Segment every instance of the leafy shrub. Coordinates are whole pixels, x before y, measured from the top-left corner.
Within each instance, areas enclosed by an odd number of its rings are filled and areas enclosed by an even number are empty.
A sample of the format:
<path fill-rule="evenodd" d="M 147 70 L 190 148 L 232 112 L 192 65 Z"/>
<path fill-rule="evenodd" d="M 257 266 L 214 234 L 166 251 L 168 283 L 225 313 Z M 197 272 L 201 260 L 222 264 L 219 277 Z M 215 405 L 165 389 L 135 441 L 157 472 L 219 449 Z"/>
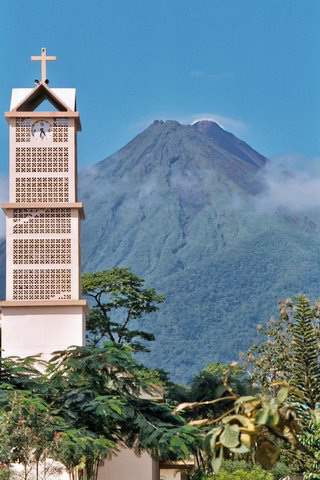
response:
<path fill-rule="evenodd" d="M 290 477 L 292 476 L 294 472 L 293 469 L 292 469 L 284 463 L 282 462 L 278 462 L 274 467 L 272 470 L 272 474 L 273 474 L 275 480 L 280 480 L 284 478 L 289 476 Z"/>
<path fill-rule="evenodd" d="M 10 476 L 10 469 L 8 465 L 4 464 L 0 464 L 0 480 L 9 480 Z"/>
<path fill-rule="evenodd" d="M 251 471 L 247 471 L 242 469 L 237 470 L 231 473 L 224 470 L 219 471 L 219 473 L 212 478 L 215 480 L 274 480 L 272 473 L 266 471 L 258 467 L 254 467 Z"/>
<path fill-rule="evenodd" d="M 205 474 L 201 469 L 197 470 L 194 474 L 189 477 L 188 480 L 274 480 L 280 477 L 274 477 L 272 473 L 268 472 L 257 466 L 254 466 L 249 463 L 242 460 L 238 460 L 234 461 L 229 460 L 224 462 L 223 469 L 216 474 Z"/>
<path fill-rule="evenodd" d="M 206 475 L 204 471 L 200 468 L 193 473 L 189 475 L 187 475 L 187 480 L 211 480 L 212 478 L 212 476 L 208 475 Z"/>
<path fill-rule="evenodd" d="M 225 460 L 223 463 L 223 470 L 224 470 L 229 473 L 233 473 L 238 470 L 243 470 L 249 472 L 254 468 L 254 465 L 244 460 Z"/>
<path fill-rule="evenodd" d="M 226 460 L 223 464 L 223 470 L 229 473 L 233 473 L 238 470 L 243 470 L 247 472 L 251 472 L 255 466 L 253 464 L 244 460 Z M 286 477 L 294 475 L 294 469 L 291 468 L 283 462 L 278 462 L 274 467 L 271 472 L 275 480 L 280 480 Z"/>

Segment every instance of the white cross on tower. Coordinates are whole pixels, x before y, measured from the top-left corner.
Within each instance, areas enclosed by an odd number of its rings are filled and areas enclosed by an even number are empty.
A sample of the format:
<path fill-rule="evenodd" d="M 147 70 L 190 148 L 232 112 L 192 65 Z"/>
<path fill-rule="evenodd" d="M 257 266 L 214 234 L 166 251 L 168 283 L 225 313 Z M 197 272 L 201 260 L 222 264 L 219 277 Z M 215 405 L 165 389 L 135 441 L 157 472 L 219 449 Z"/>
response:
<path fill-rule="evenodd" d="M 31 56 L 31 60 L 36 61 L 41 61 L 41 67 L 42 75 L 41 82 L 45 82 L 46 78 L 46 61 L 51 61 L 56 60 L 57 57 L 55 56 L 47 56 L 46 53 L 46 48 L 42 48 L 41 51 L 41 56 Z"/>

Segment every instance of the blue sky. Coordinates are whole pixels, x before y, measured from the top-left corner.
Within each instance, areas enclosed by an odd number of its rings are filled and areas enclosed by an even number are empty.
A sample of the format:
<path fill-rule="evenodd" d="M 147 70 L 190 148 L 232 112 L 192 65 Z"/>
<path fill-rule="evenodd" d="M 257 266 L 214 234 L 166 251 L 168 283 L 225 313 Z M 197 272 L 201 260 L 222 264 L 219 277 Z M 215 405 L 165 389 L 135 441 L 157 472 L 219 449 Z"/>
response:
<path fill-rule="evenodd" d="M 320 154 L 320 78 L 319 43 L 320 2 L 316 0 L 63 0 L 49 1 L 3 0 L 0 7 L 0 110 L 5 111 L 9 106 L 11 87 L 32 87 L 34 79 L 40 76 L 39 62 L 31 62 L 30 56 L 40 54 L 40 47 L 47 47 L 47 53 L 58 57 L 57 62 L 48 63 L 47 75 L 52 87 L 76 87 L 83 129 L 79 137 L 79 169 L 101 160 L 122 146 L 156 118 L 166 119 L 173 118 L 187 123 L 203 116 L 219 119 L 221 123 L 266 156 L 277 157 L 293 153 L 302 162 L 307 163 Z M 7 145 L 8 139 L 6 121 L 0 120 L 1 174 L 6 177 L 8 153 Z"/>

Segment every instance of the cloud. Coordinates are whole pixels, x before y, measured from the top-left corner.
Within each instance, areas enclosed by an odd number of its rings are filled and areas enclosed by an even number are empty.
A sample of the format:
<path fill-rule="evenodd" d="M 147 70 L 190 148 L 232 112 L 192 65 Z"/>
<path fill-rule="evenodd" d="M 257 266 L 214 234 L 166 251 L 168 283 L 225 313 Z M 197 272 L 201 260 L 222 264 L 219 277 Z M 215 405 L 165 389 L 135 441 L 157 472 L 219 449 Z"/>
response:
<path fill-rule="evenodd" d="M 320 158 L 316 157 L 311 159 L 298 154 L 289 154 L 272 161 L 263 169 L 260 178 L 264 187 L 263 192 L 255 198 L 255 208 L 258 213 L 273 212 L 280 208 L 284 208 L 293 212 L 300 212 L 320 208 Z"/>
<path fill-rule="evenodd" d="M 0 179 L 0 204 L 3 202 L 7 201 L 8 193 L 8 183 L 7 179 Z M 5 217 L 3 212 L 1 208 L 0 211 L 0 239 L 4 237 L 5 235 Z"/>
<path fill-rule="evenodd" d="M 204 112 L 188 114 L 183 114 L 175 112 L 159 112 L 150 114 L 140 119 L 129 127 L 130 130 L 141 130 L 148 127 L 155 120 L 175 120 L 182 124 L 190 125 L 202 120 L 206 120 L 213 121 L 219 124 L 224 129 L 230 130 L 236 134 L 244 131 L 248 128 L 246 124 L 242 121 L 238 119 L 211 112 Z"/>
<path fill-rule="evenodd" d="M 245 123 L 238 119 L 233 118 L 214 113 L 203 112 L 205 113 L 198 113 L 181 116 L 175 119 L 179 122 L 185 124 L 193 124 L 199 121 L 204 120 L 213 121 L 219 124 L 222 128 L 227 129 L 231 129 L 235 131 L 243 131 L 247 129 L 247 127 Z"/>
<path fill-rule="evenodd" d="M 235 76 L 231 73 L 224 72 L 218 73 L 210 73 L 206 71 L 202 70 L 195 70 L 189 73 L 192 78 L 199 79 L 207 79 L 215 81 L 218 81 L 230 79 L 234 77 Z"/>

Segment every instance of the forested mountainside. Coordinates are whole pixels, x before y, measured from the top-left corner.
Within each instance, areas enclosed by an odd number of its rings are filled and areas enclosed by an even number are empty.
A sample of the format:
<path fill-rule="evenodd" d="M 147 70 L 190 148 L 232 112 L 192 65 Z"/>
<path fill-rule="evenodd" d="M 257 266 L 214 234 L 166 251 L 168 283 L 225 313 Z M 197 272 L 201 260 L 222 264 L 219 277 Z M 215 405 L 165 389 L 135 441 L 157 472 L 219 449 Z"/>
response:
<path fill-rule="evenodd" d="M 184 380 L 210 361 L 227 361 L 237 358 L 239 351 L 247 348 L 256 336 L 256 324 L 265 322 L 276 309 L 277 300 L 303 291 L 317 297 L 318 285 L 320 234 L 320 217 L 281 211 L 276 212 L 254 212 L 255 201 L 263 188 L 260 172 L 268 161 L 248 145 L 213 122 L 204 121 L 186 126 L 174 121 L 156 121 L 119 151 L 81 174 L 79 180 L 80 198 L 85 203 L 86 217 L 82 230 L 82 245 L 83 267 L 86 272 L 114 266 L 131 266 L 132 270 L 146 279 L 147 283 L 166 295 L 167 299 L 156 316 L 145 321 L 145 328 L 157 334 L 151 353 L 144 356 L 146 363 L 172 371 L 178 380 Z"/>
<path fill-rule="evenodd" d="M 255 203 L 264 188 L 260 173 L 267 163 L 265 158 L 245 143 L 213 122 L 202 121 L 192 125 L 182 125 L 175 121 L 156 121 L 117 152 L 79 174 L 79 199 L 84 203 L 86 218 L 82 225 L 82 259 L 84 271 L 94 271 L 117 266 L 130 266 L 135 273 L 146 279 L 146 285 L 154 287 L 167 297 L 157 314 L 145 319 L 144 328 L 156 334 L 156 341 L 151 345 L 152 353 L 142 355 L 145 363 L 168 370 L 174 374 L 176 380 L 184 381 L 210 361 L 229 361 L 237 358 L 239 350 L 245 350 L 256 337 L 256 324 L 265 322 L 276 309 L 277 300 L 303 291 L 314 297 L 318 295 L 318 275 L 320 264 L 320 216 L 315 213 L 294 214 L 283 209 L 277 211 L 255 210 Z M 4 251 L 0 244 L 1 268 Z"/>

